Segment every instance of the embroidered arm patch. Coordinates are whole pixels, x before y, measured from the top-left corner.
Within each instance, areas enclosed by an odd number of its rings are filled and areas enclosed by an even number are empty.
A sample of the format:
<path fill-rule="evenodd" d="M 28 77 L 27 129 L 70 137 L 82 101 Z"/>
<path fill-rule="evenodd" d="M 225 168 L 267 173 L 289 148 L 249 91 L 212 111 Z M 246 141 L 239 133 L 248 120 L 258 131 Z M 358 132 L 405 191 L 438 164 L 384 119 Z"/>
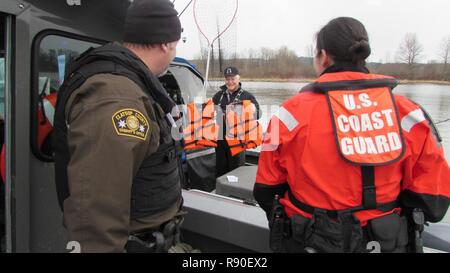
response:
<path fill-rule="evenodd" d="M 122 109 L 113 114 L 112 118 L 112 122 L 114 127 L 117 134 L 121 136 L 125 136 L 137 138 L 142 140 L 146 140 L 149 129 L 149 124 L 146 117 L 140 112 L 134 109 Z"/>

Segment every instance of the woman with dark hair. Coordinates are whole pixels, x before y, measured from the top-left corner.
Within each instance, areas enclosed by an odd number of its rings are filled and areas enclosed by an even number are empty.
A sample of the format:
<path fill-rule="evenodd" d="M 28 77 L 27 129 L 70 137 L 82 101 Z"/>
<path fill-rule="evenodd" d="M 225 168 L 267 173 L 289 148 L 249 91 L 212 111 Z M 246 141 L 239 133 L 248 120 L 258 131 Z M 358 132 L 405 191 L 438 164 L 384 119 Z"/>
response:
<path fill-rule="evenodd" d="M 331 21 L 317 33 L 316 55 L 313 63 L 319 78 L 283 104 L 278 114 L 272 118 L 265 136 L 259 161 L 254 194 L 257 201 L 267 214 L 271 231 L 270 246 L 276 252 L 367 252 L 373 248 L 382 252 L 421 252 L 421 245 L 410 234 L 415 234 L 413 227 L 420 233 L 424 221 L 439 222 L 444 216 L 450 204 L 450 169 L 444 155 L 439 135 L 430 118 L 420 106 L 405 97 L 391 94 L 397 83 L 393 77 L 371 74 L 365 66 L 365 61 L 371 52 L 368 35 L 362 23 L 355 19 L 341 17 Z M 412 216 L 416 219 L 416 225 L 410 225 L 411 232 L 407 232 Z"/>

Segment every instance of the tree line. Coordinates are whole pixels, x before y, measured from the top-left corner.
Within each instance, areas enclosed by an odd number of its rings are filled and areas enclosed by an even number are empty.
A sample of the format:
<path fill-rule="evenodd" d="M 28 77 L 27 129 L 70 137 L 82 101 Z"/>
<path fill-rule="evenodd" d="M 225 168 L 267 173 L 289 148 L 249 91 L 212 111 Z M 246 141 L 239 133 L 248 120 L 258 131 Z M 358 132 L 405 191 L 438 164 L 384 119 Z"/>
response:
<path fill-rule="evenodd" d="M 242 76 L 248 79 L 282 79 L 287 80 L 310 79 L 316 78 L 313 66 L 313 46 L 308 46 L 306 50 L 306 56 L 298 56 L 296 52 L 284 46 L 277 49 L 263 48 L 247 50 L 245 53 L 237 54 L 229 54 L 219 48 L 213 49 L 210 62 L 210 73 L 211 77 L 222 77 L 222 72 L 224 68 L 231 65 L 238 67 L 241 71 Z M 408 80 L 445 81 L 450 81 L 450 35 L 444 38 L 436 51 L 437 60 L 426 63 L 420 63 L 423 59 L 423 47 L 414 33 L 407 33 L 398 48 L 396 55 L 395 62 L 385 63 L 370 62 L 366 65 L 372 73 L 384 74 L 393 76 L 399 79 Z M 205 72 L 207 51 L 203 50 L 199 56 L 191 61 L 198 66 L 199 70 Z"/>

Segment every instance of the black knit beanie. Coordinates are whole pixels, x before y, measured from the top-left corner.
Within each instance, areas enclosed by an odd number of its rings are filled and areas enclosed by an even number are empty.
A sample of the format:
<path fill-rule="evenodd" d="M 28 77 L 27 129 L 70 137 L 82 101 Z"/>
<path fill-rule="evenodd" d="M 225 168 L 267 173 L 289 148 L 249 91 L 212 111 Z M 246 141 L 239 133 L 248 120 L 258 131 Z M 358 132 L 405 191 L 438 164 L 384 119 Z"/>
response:
<path fill-rule="evenodd" d="M 168 0 L 135 0 L 128 9 L 125 20 L 124 35 L 123 41 L 125 42 L 139 44 L 158 44 L 176 41 L 180 39 L 182 28 L 178 17 L 178 13 L 174 8 L 173 4 Z"/>

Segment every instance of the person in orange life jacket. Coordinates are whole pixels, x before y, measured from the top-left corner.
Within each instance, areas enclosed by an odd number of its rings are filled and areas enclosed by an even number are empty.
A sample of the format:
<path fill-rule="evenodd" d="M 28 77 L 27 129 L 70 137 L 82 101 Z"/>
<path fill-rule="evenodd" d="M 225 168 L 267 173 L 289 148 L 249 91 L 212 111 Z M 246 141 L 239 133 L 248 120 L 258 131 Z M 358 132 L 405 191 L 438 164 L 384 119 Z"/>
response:
<path fill-rule="evenodd" d="M 240 75 L 239 70 L 235 67 L 228 67 L 224 70 L 225 84 L 219 88 L 222 89 L 213 96 L 213 103 L 219 106 L 220 108 L 217 114 L 217 122 L 219 125 L 219 133 L 216 150 L 216 177 L 218 177 L 245 164 L 245 151 L 239 153 L 233 156 L 231 153 L 229 145 L 226 139 L 226 120 L 227 106 L 236 105 L 240 104 L 243 100 L 249 100 L 256 106 L 256 119 L 258 119 L 261 115 L 259 104 L 254 96 L 249 92 L 242 89 L 242 84 L 240 81 Z"/>
<path fill-rule="evenodd" d="M 341 17 L 331 21 L 318 32 L 314 67 L 319 78 L 312 84 L 306 86 L 295 96 L 284 102 L 278 114 L 271 119 L 263 144 L 259 160 L 254 195 L 261 208 L 267 213 L 272 236 L 270 242 L 273 250 L 283 252 L 365 252 L 369 241 L 379 242 L 382 252 L 400 252 L 411 251 L 408 244 L 407 219 L 413 209 L 422 209 L 425 221 L 438 222 L 444 217 L 450 202 L 450 169 L 444 155 L 440 137 L 428 114 L 417 104 L 402 96 L 390 94 L 397 81 L 387 76 L 371 74 L 365 66 L 365 60 L 371 52 L 367 33 L 363 24 L 352 18 Z M 291 225 L 286 231 L 286 223 Z M 279 202 L 273 199 L 279 196 Z"/>

